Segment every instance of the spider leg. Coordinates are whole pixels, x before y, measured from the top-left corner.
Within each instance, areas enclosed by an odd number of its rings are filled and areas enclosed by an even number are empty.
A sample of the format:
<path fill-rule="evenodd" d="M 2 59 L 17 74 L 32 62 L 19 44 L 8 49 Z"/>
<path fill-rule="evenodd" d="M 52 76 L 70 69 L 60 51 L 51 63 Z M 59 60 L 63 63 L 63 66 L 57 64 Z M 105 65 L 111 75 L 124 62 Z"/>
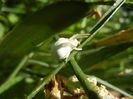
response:
<path fill-rule="evenodd" d="M 78 39 L 81 38 L 85 38 L 89 36 L 91 34 L 77 34 L 73 35 L 71 38 L 70 36 L 70 40 Z"/>

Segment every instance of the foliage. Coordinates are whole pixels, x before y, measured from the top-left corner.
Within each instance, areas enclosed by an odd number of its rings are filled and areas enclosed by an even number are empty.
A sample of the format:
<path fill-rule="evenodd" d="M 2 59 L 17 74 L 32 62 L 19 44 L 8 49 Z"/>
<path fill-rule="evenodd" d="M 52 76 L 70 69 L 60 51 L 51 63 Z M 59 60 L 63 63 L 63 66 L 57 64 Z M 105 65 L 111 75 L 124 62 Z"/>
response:
<path fill-rule="evenodd" d="M 115 3 L 114 1 L 110 0 L 66 0 L 62 1 L 58 0 L 23 0 L 19 1 L 15 0 L 1 0 L 0 3 L 0 69 L 0 99 L 25 99 L 28 95 L 28 99 L 32 97 L 36 99 L 41 99 L 45 97 L 42 88 L 50 81 L 53 76 L 57 74 L 62 76 L 66 79 L 68 79 L 75 74 L 78 76 L 79 80 L 87 93 L 95 91 L 90 87 L 93 87 L 82 80 L 86 79 L 84 73 L 87 75 L 92 75 L 100 78 L 112 84 L 133 96 L 133 85 L 132 81 L 133 71 L 133 49 L 132 44 L 133 22 L 133 4 L 132 0 L 128 0 L 123 4 L 124 0 L 119 0 Z M 77 33 L 89 33 L 92 35 L 86 39 L 81 40 L 81 45 L 78 47 L 82 47 L 84 49 L 81 51 L 73 51 L 67 61 L 60 61 L 52 56 L 51 49 L 52 45 L 58 38 L 63 37 L 70 37 Z M 94 10 L 98 10 L 103 16 L 100 20 L 96 20 L 96 16 L 89 14 Z M 106 86 L 112 89 L 118 91 L 117 88 Z M 73 83 L 68 86 L 74 86 Z M 75 67 L 80 68 L 75 70 Z M 122 30 L 125 30 L 123 34 Z M 42 76 L 44 79 L 42 82 Z M 79 86 L 79 84 L 75 86 Z"/>

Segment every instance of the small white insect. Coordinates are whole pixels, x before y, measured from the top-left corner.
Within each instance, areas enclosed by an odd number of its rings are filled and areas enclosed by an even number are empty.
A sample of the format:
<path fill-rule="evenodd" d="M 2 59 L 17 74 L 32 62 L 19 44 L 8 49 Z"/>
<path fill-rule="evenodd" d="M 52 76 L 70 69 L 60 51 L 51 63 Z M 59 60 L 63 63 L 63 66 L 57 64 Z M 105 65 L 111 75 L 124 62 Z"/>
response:
<path fill-rule="evenodd" d="M 88 37 L 89 34 L 76 34 L 71 37 L 69 38 L 59 38 L 55 43 L 52 48 L 52 51 L 55 56 L 60 59 L 64 59 L 68 58 L 72 50 L 82 50 L 82 48 L 77 48 L 77 47 L 80 43 L 77 39 L 81 38 L 85 38 Z"/>

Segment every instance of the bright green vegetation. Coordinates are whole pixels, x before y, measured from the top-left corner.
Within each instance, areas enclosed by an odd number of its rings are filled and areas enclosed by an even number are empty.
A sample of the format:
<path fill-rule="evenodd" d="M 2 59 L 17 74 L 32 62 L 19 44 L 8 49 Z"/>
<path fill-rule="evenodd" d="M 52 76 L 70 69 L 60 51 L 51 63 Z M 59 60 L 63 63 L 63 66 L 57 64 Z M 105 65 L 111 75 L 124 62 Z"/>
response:
<path fill-rule="evenodd" d="M 0 3 L 0 99 L 29 99 L 33 98 L 38 99 L 44 99 L 45 95 L 43 91 L 44 86 L 51 80 L 51 78 L 57 74 L 62 76 L 67 79 L 75 74 L 79 80 L 81 85 L 84 89 L 87 95 L 90 99 L 95 97 L 95 99 L 100 99 L 91 85 L 88 81 L 86 75 L 92 75 L 98 78 L 98 82 L 106 86 L 107 88 L 115 90 L 124 95 L 133 98 L 133 45 L 133 40 L 122 43 L 117 42 L 117 44 L 112 46 L 105 46 L 97 47 L 98 40 L 110 37 L 111 36 L 122 30 L 127 30 L 133 27 L 133 4 L 132 0 L 116 0 L 116 2 L 109 0 L 104 1 L 102 0 L 94 0 L 90 2 L 90 0 L 69 0 L 69 2 L 65 0 L 33 0 L 23 0 L 19 1 L 13 0 L 1 0 Z M 72 51 L 72 52 L 66 62 L 65 60 L 60 61 L 52 56 L 51 49 L 52 45 L 58 38 L 63 37 L 69 37 L 77 33 L 90 33 L 91 35 L 86 39 L 82 39 L 80 46 L 83 50 L 81 51 Z M 95 16 L 88 15 L 96 8 L 102 15 L 101 20 L 96 20 Z M 42 81 L 39 79 L 44 78 Z M 108 81 L 109 83 L 104 82 Z"/>

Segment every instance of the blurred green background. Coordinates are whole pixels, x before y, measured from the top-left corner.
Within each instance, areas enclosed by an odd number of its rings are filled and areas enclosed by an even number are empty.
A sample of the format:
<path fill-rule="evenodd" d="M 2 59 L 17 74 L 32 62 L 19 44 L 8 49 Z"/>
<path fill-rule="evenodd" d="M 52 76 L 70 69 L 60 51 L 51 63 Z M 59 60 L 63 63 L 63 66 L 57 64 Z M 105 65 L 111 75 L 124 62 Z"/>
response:
<path fill-rule="evenodd" d="M 74 34 L 79 33 L 88 33 L 92 28 L 98 21 L 95 16 L 91 16 L 87 13 L 91 10 L 98 10 L 102 15 L 110 8 L 111 4 L 107 5 L 103 2 L 109 2 L 113 0 L 68 0 L 71 1 L 82 1 L 86 3 L 86 4 L 78 4 L 74 6 L 70 5 L 66 11 L 67 5 L 64 4 L 65 8 L 60 5 L 62 4 L 56 5 L 56 2 L 61 0 L 0 0 L 0 85 L 2 85 L 17 66 L 25 55 L 29 55 L 29 58 L 24 66 L 19 73 L 10 84 L 7 84 L 7 88 L 0 95 L 0 99 L 23 99 L 39 84 L 41 77 L 47 77 L 48 74 L 52 72 L 52 70 L 56 68 L 60 62 L 56 58 L 52 56 L 51 49 L 52 44 L 60 37 L 70 37 Z M 127 0 L 125 4 L 120 8 L 107 24 L 105 24 L 103 28 L 99 30 L 97 34 L 94 39 L 85 46 L 81 52 L 80 50 L 76 56 L 77 63 L 78 62 L 84 72 L 89 75 L 93 75 L 111 83 L 132 95 L 133 95 L 133 51 L 132 42 L 128 42 L 123 44 L 107 47 L 103 47 L 97 48 L 95 45 L 95 41 L 108 37 L 122 30 L 126 30 L 133 27 L 133 4 L 132 0 Z M 73 75 L 73 71 L 68 63 L 65 68 L 60 71 L 59 74 L 67 78 Z M 33 98 L 38 99 L 44 99 L 44 95 L 43 90 Z M 94 6 L 86 5 L 87 3 L 94 3 Z M 80 9 L 76 9 L 80 6 L 85 6 Z M 101 4 L 95 4 L 95 2 L 101 2 Z M 47 6 L 52 4 L 54 6 L 47 7 Z M 59 8 L 62 13 L 58 13 Z M 49 17 L 50 14 L 53 17 Z M 128 6 L 128 1 L 130 3 Z M 53 10 L 55 6 L 55 11 Z M 62 7 L 61 11 L 60 7 Z"/>

